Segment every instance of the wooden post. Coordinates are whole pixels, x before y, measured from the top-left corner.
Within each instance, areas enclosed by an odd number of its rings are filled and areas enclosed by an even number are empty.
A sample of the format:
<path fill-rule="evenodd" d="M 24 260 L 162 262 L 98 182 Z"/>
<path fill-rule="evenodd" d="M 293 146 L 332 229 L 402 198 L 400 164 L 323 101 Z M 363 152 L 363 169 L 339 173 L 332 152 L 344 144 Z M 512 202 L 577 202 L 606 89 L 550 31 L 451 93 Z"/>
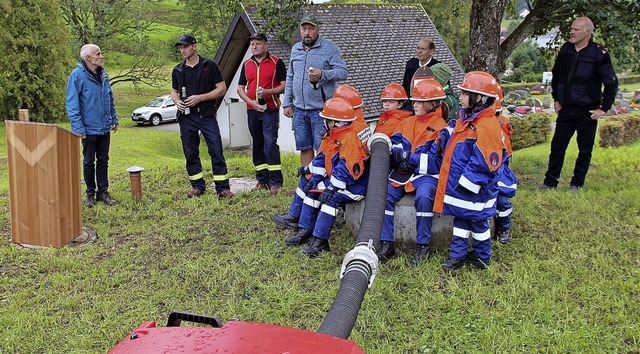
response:
<path fill-rule="evenodd" d="M 52 247 L 62 247 L 82 234 L 82 214 L 80 174 L 81 159 L 79 135 L 56 125 L 21 121 L 5 120 L 7 143 L 7 156 L 9 176 L 9 198 L 12 240 L 14 243 Z"/>
<path fill-rule="evenodd" d="M 18 112 L 18 120 L 24 122 L 29 122 L 29 110 L 27 109 L 19 109 Z"/>

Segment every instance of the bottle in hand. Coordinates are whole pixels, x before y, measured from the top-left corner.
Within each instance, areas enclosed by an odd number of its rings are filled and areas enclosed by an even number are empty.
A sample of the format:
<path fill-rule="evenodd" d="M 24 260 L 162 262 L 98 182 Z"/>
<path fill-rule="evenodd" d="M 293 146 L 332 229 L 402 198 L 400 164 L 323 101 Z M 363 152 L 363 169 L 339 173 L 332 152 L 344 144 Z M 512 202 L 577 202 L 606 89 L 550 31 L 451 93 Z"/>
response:
<path fill-rule="evenodd" d="M 184 101 L 187 97 L 186 91 L 186 87 L 182 87 L 182 95 L 181 99 Z M 189 107 L 185 107 L 184 114 L 186 115 L 190 114 L 190 109 Z"/>
<path fill-rule="evenodd" d="M 258 100 L 257 100 L 259 105 L 262 110 L 266 110 L 267 108 L 266 100 L 263 96 L 262 98 L 263 90 L 263 88 L 262 87 L 258 87 L 258 93 L 257 91 Z"/>

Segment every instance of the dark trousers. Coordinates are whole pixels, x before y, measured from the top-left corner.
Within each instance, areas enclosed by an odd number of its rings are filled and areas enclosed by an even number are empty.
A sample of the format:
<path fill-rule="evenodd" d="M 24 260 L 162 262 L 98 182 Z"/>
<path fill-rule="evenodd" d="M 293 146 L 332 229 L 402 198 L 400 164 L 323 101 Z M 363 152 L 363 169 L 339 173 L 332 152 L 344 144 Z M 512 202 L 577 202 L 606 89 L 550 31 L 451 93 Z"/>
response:
<path fill-rule="evenodd" d="M 579 151 L 570 185 L 582 187 L 589 167 L 597 129 L 597 121 L 590 118 L 591 114 L 588 109 L 582 107 L 570 106 L 568 107 L 563 107 L 558 113 L 556 124 L 555 132 L 552 138 L 548 169 L 545 175 L 544 184 L 551 187 L 556 187 L 558 183 L 563 166 L 566 150 L 573 135 L 577 132 L 577 143 Z"/>
<path fill-rule="evenodd" d="M 109 186 L 108 177 L 108 167 L 110 140 L 110 132 L 103 135 L 86 135 L 86 138 L 82 140 L 83 154 L 83 175 L 86 186 L 86 194 L 102 193 L 107 191 Z M 96 187 L 97 180 L 97 189 Z"/>
<path fill-rule="evenodd" d="M 196 113 L 193 113 L 186 116 L 182 115 L 179 121 L 180 132 L 183 149 L 186 161 L 186 167 L 191 185 L 194 188 L 206 190 L 206 182 L 204 178 L 203 170 L 199 153 L 200 141 L 200 131 L 205 140 L 212 163 L 212 169 L 216 192 L 218 193 L 229 188 L 228 172 L 224 157 L 220 132 L 217 120 L 215 115 L 207 116 L 203 117 Z"/>
<path fill-rule="evenodd" d="M 258 182 L 270 185 L 282 185 L 283 179 L 281 168 L 281 159 L 279 147 L 277 143 L 279 126 L 279 110 L 275 109 L 270 109 L 264 112 L 259 112 L 252 110 L 247 110 L 248 118 L 248 126 L 253 142 L 252 157 L 256 172 L 256 178 Z"/>

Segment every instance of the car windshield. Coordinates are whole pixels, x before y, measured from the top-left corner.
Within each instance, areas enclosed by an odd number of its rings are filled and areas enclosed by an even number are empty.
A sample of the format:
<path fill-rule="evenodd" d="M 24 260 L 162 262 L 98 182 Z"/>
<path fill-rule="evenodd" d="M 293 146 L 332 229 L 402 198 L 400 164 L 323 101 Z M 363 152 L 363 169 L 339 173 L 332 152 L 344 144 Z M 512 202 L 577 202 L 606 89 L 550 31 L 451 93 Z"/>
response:
<path fill-rule="evenodd" d="M 164 99 L 159 97 L 154 99 L 147 104 L 145 105 L 148 107 L 160 107 L 164 101 Z"/>

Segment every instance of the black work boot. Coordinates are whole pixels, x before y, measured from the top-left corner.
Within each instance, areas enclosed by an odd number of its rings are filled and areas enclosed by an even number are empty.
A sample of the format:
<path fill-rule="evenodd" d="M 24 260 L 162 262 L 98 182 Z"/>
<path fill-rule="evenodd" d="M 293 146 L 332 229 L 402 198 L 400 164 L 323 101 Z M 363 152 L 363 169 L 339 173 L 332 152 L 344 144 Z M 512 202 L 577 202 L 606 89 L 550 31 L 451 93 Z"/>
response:
<path fill-rule="evenodd" d="M 456 270 L 464 266 L 465 262 L 464 260 L 460 260 L 450 257 L 450 258 L 446 260 L 447 261 L 441 263 L 441 266 L 444 271 L 451 272 L 451 271 Z"/>
<path fill-rule="evenodd" d="M 117 204 L 117 201 L 113 199 L 107 191 L 100 193 L 97 196 L 97 200 L 102 202 L 109 206 L 113 206 Z"/>
<path fill-rule="evenodd" d="M 314 257 L 318 256 L 321 252 L 330 250 L 329 244 L 328 240 L 315 237 L 313 237 L 306 246 L 302 249 L 302 253 L 303 253 L 309 257 Z"/>
<path fill-rule="evenodd" d="M 510 238 L 510 232 L 507 228 L 507 230 L 498 230 L 496 235 L 496 239 L 502 244 L 507 244 Z"/>
<path fill-rule="evenodd" d="M 380 241 L 379 249 L 377 253 L 376 253 L 380 263 L 385 263 L 389 260 L 396 257 L 394 242 L 392 241 Z"/>
<path fill-rule="evenodd" d="M 294 217 L 288 213 L 284 214 L 275 214 L 271 216 L 272 220 L 278 224 L 282 226 L 287 228 L 296 229 L 298 225 L 299 219 Z"/>
<path fill-rule="evenodd" d="M 306 244 L 308 240 L 312 237 L 313 230 L 309 229 L 299 228 L 294 234 L 294 235 L 285 239 L 285 244 L 288 246 L 297 246 L 301 245 Z"/>
<path fill-rule="evenodd" d="M 410 265 L 412 266 L 416 266 L 420 263 L 427 260 L 430 254 L 429 244 L 416 244 L 416 248 L 414 256 L 410 261 Z"/>
<path fill-rule="evenodd" d="M 483 269 L 481 270 L 487 269 L 488 265 L 489 266 L 490 262 L 484 262 L 478 258 L 474 250 L 467 255 L 467 257 L 466 262 L 472 265 L 478 269 Z"/>
<path fill-rule="evenodd" d="M 84 206 L 91 208 L 96 205 L 95 193 L 87 193 L 86 198 L 84 202 Z"/>

